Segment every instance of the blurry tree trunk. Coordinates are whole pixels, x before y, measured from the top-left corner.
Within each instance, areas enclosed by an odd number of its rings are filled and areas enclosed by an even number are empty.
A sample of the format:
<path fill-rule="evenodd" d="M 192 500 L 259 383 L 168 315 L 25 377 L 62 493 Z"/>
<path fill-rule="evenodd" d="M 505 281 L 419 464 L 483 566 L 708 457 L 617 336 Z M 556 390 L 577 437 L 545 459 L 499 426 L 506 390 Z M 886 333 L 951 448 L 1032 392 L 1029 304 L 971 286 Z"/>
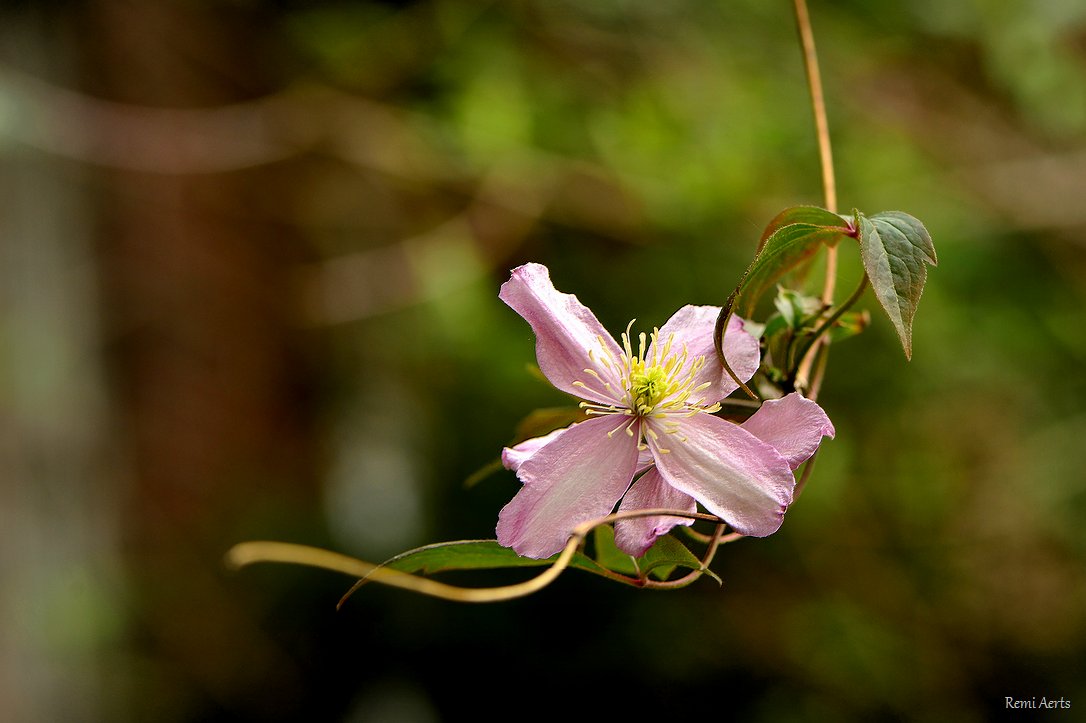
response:
<path fill-rule="evenodd" d="M 290 271 L 303 255 L 302 243 L 286 224 L 269 223 L 261 214 L 277 207 L 277 178 L 271 169 L 183 174 L 104 170 L 97 176 L 100 210 L 97 243 L 104 294 L 108 360 L 132 466 L 132 483 L 122 504 L 124 556 L 135 577 L 137 635 L 152 666 L 171 671 L 159 679 L 187 680 L 192 689 L 166 691 L 168 700 L 199 709 L 209 706 L 267 717 L 289 713 L 299 689 L 292 664 L 258 633 L 251 611 L 239 608 L 228 593 L 220 562 L 223 551 L 235 540 L 237 520 L 286 513 L 262 508 L 263 498 L 295 500 L 298 519 L 315 518 L 316 492 L 307 377 L 299 332 L 291 326 Z M 82 38 L 87 91 L 94 96 L 135 106 L 211 109 L 260 96 L 272 81 L 254 43 L 265 29 L 257 17 L 234 17 L 200 3 L 99 0 L 86 8 Z M 153 706 L 154 690 L 140 691 L 138 703 Z M 241 632 L 243 645 L 222 646 L 219 641 L 236 640 Z M 152 707 L 139 715 L 163 715 Z"/>

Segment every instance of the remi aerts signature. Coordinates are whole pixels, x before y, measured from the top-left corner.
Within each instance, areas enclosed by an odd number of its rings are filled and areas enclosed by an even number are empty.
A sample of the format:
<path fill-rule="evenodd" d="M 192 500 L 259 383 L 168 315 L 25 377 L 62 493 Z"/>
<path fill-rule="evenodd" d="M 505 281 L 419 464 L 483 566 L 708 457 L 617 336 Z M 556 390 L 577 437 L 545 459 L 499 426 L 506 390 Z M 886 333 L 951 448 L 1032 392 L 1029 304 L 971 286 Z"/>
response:
<path fill-rule="evenodd" d="M 1071 701 L 1063 697 L 1058 698 L 1038 697 L 1034 696 L 1029 698 L 1017 698 L 1010 696 L 1005 696 L 1005 709 L 1071 709 Z"/>

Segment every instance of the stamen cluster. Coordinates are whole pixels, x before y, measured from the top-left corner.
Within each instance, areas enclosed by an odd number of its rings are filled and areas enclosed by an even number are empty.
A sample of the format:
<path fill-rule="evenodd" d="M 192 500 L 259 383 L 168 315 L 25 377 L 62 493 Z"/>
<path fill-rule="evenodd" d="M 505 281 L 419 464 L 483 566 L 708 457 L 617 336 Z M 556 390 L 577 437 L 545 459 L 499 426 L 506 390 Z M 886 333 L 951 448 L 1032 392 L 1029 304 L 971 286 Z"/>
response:
<path fill-rule="evenodd" d="M 590 360 L 620 378 L 622 387 L 618 390 L 602 378 L 597 369 L 587 368 L 582 371 L 603 387 L 590 388 L 584 381 L 573 381 L 574 385 L 593 391 L 614 401 L 609 404 L 585 401 L 580 404 L 588 415 L 622 414 L 633 418 L 625 430 L 628 435 L 633 436 L 635 423 L 646 418 L 658 418 L 677 413 L 689 416 L 702 412 L 711 413 L 719 410 L 719 403 L 706 405 L 703 398 L 692 400 L 693 396 L 710 386 L 709 382 L 696 383 L 697 376 L 707 362 L 703 355 L 690 360 L 688 348 L 684 343 L 681 351 L 674 349 L 675 333 L 670 334 L 661 344 L 659 328 L 655 328 L 649 336 L 643 332 L 637 335 L 638 346 L 635 354 L 632 339 L 632 320 L 622 335 L 622 356 L 617 360 L 609 350 L 602 337 L 597 337 L 600 352 L 589 350 L 588 355 Z M 645 431 L 655 436 L 650 428 Z"/>

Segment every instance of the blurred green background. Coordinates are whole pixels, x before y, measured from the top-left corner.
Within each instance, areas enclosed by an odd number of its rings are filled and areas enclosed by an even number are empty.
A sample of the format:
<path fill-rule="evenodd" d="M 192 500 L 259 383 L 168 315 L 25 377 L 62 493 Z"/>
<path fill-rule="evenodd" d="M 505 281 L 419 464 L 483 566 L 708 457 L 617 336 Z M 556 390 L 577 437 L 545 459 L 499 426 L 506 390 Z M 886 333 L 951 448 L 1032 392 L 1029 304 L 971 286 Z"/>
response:
<path fill-rule="evenodd" d="M 1086 12 L 1080 0 L 815 2 L 811 9 L 825 77 L 842 210 L 905 210 L 927 223 L 940 254 L 915 320 L 914 360 L 907 364 L 889 323 L 877 313 L 867 333 L 834 347 L 821 399 L 838 430 L 778 535 L 731 545 L 716 558 L 722 589 L 706 579 L 679 593 L 636 592 L 573 571 L 536 597 L 491 607 L 461 606 L 370 586 L 335 611 L 350 580 L 318 571 L 271 566 L 227 574 L 220 557 L 237 540 L 274 539 L 321 545 L 372 560 L 436 540 L 487 537 L 518 483 L 504 471 L 467 490 L 462 480 L 494 457 L 528 410 L 564 399 L 525 372 L 534 352 L 529 327 L 495 297 L 510 268 L 531 259 L 549 265 L 558 288 L 578 295 L 610 329 L 662 323 L 682 303 L 722 303 L 748 262 L 762 227 L 785 206 L 821 202 L 816 145 L 789 2 L 558 0 L 371 2 L 211 0 L 0 2 L 0 718 L 15 721 L 279 720 L 426 721 L 666 715 L 768 721 L 874 720 L 975 721 L 1014 717 L 1004 698 L 1066 698 L 1075 706 L 1050 715 L 1071 721 L 1086 704 Z M 858 280 L 856 254 L 845 251 L 842 290 Z"/>

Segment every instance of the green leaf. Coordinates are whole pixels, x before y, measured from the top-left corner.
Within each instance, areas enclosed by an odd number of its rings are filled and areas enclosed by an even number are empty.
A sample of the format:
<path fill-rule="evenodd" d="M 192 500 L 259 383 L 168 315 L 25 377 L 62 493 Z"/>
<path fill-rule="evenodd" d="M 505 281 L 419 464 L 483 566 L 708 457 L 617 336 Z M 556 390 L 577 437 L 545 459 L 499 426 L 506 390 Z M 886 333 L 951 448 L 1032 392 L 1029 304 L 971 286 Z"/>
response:
<path fill-rule="evenodd" d="M 811 259 L 822 244 L 833 246 L 843 237 L 855 235 L 855 230 L 850 222 L 837 214 L 815 207 L 803 206 L 787 209 L 776 216 L 770 223 L 763 234 L 756 256 L 721 310 L 714 332 L 714 341 L 722 360 L 721 343 L 728 319 L 734 312 L 749 318 L 763 294 L 777 283 L 783 276 Z M 732 372 L 725 361 L 725 367 L 741 388 L 747 388 Z"/>
<path fill-rule="evenodd" d="M 602 567 L 626 575 L 636 576 L 638 571 L 633 558 L 628 554 L 618 549 L 614 541 L 614 529 L 609 525 L 601 525 L 593 530 L 593 541 L 595 549 L 595 561 Z"/>
<path fill-rule="evenodd" d="M 831 328 L 829 334 L 832 341 L 836 342 L 844 340 L 860 333 L 867 327 L 870 322 L 870 316 L 866 309 L 858 312 L 850 312 L 843 314 Z"/>
<path fill-rule="evenodd" d="M 519 556 L 511 549 L 499 545 L 496 540 L 462 540 L 450 542 L 435 543 L 399 554 L 383 563 L 385 567 L 409 573 L 431 574 L 450 570 L 487 569 L 540 566 L 549 564 L 548 560 L 537 560 Z"/>
<path fill-rule="evenodd" d="M 764 326 L 763 331 L 759 338 L 773 339 L 776 335 L 787 332 L 791 333 L 792 328 L 787 320 L 779 313 L 772 316 Z"/>
<path fill-rule="evenodd" d="M 822 244 L 831 246 L 837 243 L 841 237 L 852 234 L 853 230 L 848 221 L 838 215 L 820 208 L 803 206 L 787 209 L 772 220 L 763 234 L 756 257 L 747 270 L 729 301 L 729 312 L 733 307 L 741 316 L 750 316 L 763 294 L 774 287 L 782 276 L 813 256 Z"/>
<path fill-rule="evenodd" d="M 461 570 L 484 570 L 541 567 L 552 565 L 559 555 L 541 560 L 519 556 L 512 549 L 501 546 L 496 540 L 461 540 L 432 544 L 399 554 L 383 563 L 383 567 L 411 574 L 431 575 L 437 573 Z M 663 581 L 678 567 L 702 570 L 701 561 L 674 537 L 664 536 L 635 563 L 634 558 L 620 551 L 614 544 L 614 533 L 611 525 L 602 525 L 592 532 L 598 560 L 594 560 L 579 552 L 574 554 L 569 567 L 604 576 L 610 571 L 635 578 L 627 583 L 636 585 L 639 569 L 641 575 L 650 574 Z"/>
<path fill-rule="evenodd" d="M 702 564 L 699 558 L 673 536 L 665 535 L 659 538 L 642 557 L 635 559 L 618 549 L 614 542 L 614 530 L 610 525 L 604 525 L 595 529 L 593 538 L 596 552 L 596 561 L 600 566 L 625 575 L 651 575 L 660 580 L 666 580 L 676 568 L 702 570 Z"/>
<path fill-rule="evenodd" d="M 912 324 L 916 309 L 926 281 L 928 264 L 937 265 L 936 253 L 929 234 L 921 222 L 908 214 L 897 212 L 878 213 L 868 218 L 856 211 L 856 215 L 862 261 L 876 297 L 894 325 L 901 341 L 907 358 L 911 358 Z"/>
<path fill-rule="evenodd" d="M 639 563 L 642 574 L 651 574 L 658 579 L 662 580 L 667 579 L 676 568 L 684 568 L 694 570 L 703 570 L 702 561 L 696 556 L 684 545 L 672 535 L 664 535 L 640 558 Z"/>
<path fill-rule="evenodd" d="M 773 304 L 790 329 L 798 330 L 813 319 L 817 317 L 822 309 L 821 300 L 815 297 L 809 297 L 791 289 L 779 288 Z"/>
<path fill-rule="evenodd" d="M 536 559 L 520 556 L 513 549 L 502 546 L 495 540 L 462 540 L 431 544 L 399 554 L 383 563 L 384 567 L 408 573 L 427 575 L 447 571 L 540 567 L 552 565 L 558 555 L 545 559 Z M 582 553 L 576 552 L 569 567 L 599 573 L 600 566 Z"/>
<path fill-rule="evenodd" d="M 815 226 L 829 227 L 842 226 L 848 229 L 848 219 L 825 209 L 813 206 L 799 206 L 786 209 L 773 218 L 764 230 L 760 240 L 759 247 L 760 252 L 769 237 L 779 229 L 785 226 L 796 223 L 802 223 Z"/>
<path fill-rule="evenodd" d="M 850 231 L 846 226 L 834 227 L 819 226 L 806 223 L 794 223 L 779 229 L 767 238 L 761 250 L 748 269 L 736 290 L 736 311 L 742 316 L 750 316 L 763 295 L 774 287 L 783 275 L 814 255 L 822 244 L 833 245 Z"/>

